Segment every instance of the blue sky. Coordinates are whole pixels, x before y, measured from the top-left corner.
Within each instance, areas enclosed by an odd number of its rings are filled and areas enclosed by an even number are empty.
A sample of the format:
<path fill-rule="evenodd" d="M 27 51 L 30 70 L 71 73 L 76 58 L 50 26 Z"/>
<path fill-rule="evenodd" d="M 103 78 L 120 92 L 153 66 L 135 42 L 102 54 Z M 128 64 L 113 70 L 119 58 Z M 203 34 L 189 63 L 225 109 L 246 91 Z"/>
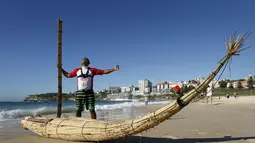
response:
<path fill-rule="evenodd" d="M 82 57 L 87 56 L 91 61 L 91 66 L 102 69 L 113 68 L 116 64 L 120 64 L 120 70 L 109 75 L 95 77 L 95 90 L 117 85 L 124 86 L 137 85 L 137 80 L 147 78 L 156 82 L 167 81 L 176 81 L 193 79 L 199 76 L 207 76 L 217 66 L 217 62 L 227 53 L 224 44 L 224 38 L 236 31 L 243 35 L 249 29 L 254 30 L 255 21 L 254 12 L 255 1 L 249 0 L 238 1 L 234 0 L 228 1 L 216 0 L 212 1 L 196 0 L 163 0 L 159 1 L 143 0 L 130 0 L 126 1 L 114 0 L 106 0 L 89 1 L 79 0 L 75 1 L 59 0 L 46 0 L 42 1 L 26 0 L 2 0 L 0 4 L 0 66 L 1 70 L 0 79 L 0 101 L 19 101 L 29 94 L 48 92 L 57 92 L 57 18 L 63 18 L 63 68 L 70 71 L 79 66 Z M 233 58 L 231 79 L 242 78 L 250 74 L 255 74 L 255 50 L 252 48 L 245 51 L 239 56 Z M 76 78 L 70 79 L 63 78 L 63 92 L 73 92 L 76 87 Z M 254 46 L 254 33 L 247 40 L 247 46 Z M 222 78 L 231 78 L 228 69 Z"/>

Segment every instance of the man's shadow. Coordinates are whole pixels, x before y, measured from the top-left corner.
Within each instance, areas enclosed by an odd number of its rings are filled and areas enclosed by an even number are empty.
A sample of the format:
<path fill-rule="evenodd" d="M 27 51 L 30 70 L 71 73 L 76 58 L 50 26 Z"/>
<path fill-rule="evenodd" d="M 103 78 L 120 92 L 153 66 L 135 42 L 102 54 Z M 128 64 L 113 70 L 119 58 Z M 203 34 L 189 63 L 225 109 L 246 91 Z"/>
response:
<path fill-rule="evenodd" d="M 132 136 L 125 139 L 120 139 L 105 141 L 101 143 L 105 143 L 140 143 L 191 143 L 208 142 L 216 142 L 231 141 L 246 140 L 251 139 L 255 139 L 255 136 L 247 137 L 237 137 L 225 136 L 221 138 L 182 138 L 178 139 L 164 138 L 144 137 L 136 136 Z"/>

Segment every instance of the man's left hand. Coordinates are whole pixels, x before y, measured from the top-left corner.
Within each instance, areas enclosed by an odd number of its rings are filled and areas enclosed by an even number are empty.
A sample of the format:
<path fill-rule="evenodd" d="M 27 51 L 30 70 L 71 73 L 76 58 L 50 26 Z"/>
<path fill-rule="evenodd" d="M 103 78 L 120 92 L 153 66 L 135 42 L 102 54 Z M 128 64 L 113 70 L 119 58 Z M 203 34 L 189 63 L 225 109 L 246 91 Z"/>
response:
<path fill-rule="evenodd" d="M 113 69 L 116 70 L 114 71 L 119 70 L 119 65 L 115 65 L 117 66 Z"/>

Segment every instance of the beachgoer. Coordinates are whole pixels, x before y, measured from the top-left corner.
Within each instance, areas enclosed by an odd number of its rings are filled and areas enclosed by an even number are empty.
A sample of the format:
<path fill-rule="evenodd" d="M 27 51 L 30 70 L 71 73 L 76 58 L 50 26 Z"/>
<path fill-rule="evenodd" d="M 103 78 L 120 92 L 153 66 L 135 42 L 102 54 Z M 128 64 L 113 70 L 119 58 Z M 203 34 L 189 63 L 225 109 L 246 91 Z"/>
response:
<path fill-rule="evenodd" d="M 202 92 L 200 95 L 200 99 L 203 99 L 204 96 Z"/>
<path fill-rule="evenodd" d="M 93 68 L 89 67 L 90 63 L 89 59 L 85 57 L 84 57 L 81 62 L 81 66 L 80 68 L 76 68 L 71 72 L 69 73 L 62 69 L 62 72 L 65 77 L 70 78 L 77 77 L 77 83 L 76 100 L 75 98 L 76 104 L 76 117 L 81 117 L 82 110 L 83 112 L 84 110 L 84 103 L 87 111 L 88 110 L 90 111 L 90 115 L 92 119 L 96 119 L 95 104 L 95 100 L 93 88 L 93 78 L 95 75 L 99 75 L 108 74 L 114 71 L 119 70 L 119 65 L 115 65 L 117 66 L 115 68 L 102 70 L 101 69 Z M 58 67 L 59 67 L 58 63 L 57 66 Z"/>
<path fill-rule="evenodd" d="M 227 93 L 226 98 L 229 98 L 230 94 L 229 96 L 229 93 Z"/>
<path fill-rule="evenodd" d="M 236 100 L 238 97 L 238 93 L 234 92 L 234 96 Z"/>
<path fill-rule="evenodd" d="M 206 94 L 207 98 L 207 102 L 206 103 L 208 104 L 209 97 L 212 105 L 212 86 L 208 85 L 207 90 L 207 96 Z"/>
<path fill-rule="evenodd" d="M 148 105 L 149 99 L 148 95 L 145 95 L 144 101 L 145 99 L 145 105 Z"/>

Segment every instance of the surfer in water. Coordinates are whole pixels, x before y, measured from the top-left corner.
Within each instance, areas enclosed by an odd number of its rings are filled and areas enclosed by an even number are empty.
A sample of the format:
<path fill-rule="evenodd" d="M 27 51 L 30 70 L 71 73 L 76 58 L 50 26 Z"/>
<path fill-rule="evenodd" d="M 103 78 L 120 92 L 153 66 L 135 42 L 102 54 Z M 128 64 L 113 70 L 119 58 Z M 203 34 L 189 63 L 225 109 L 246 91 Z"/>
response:
<path fill-rule="evenodd" d="M 86 108 L 86 110 L 90 110 L 90 114 L 92 119 L 96 119 L 95 104 L 95 100 L 93 88 L 93 78 L 95 75 L 99 75 L 108 74 L 113 72 L 119 70 L 119 65 L 115 65 L 117 66 L 115 68 L 102 70 L 101 69 L 93 68 L 89 67 L 90 63 L 89 59 L 85 57 L 84 57 L 81 62 L 81 67 L 77 68 L 76 68 L 71 72 L 70 73 L 66 72 L 63 68 L 62 71 L 63 75 L 67 78 L 70 78 L 77 77 L 77 83 L 76 100 L 75 98 L 76 104 L 76 117 L 81 117 L 82 113 L 83 110 L 84 112 L 84 104 Z M 59 67 L 58 63 L 57 66 Z"/>

